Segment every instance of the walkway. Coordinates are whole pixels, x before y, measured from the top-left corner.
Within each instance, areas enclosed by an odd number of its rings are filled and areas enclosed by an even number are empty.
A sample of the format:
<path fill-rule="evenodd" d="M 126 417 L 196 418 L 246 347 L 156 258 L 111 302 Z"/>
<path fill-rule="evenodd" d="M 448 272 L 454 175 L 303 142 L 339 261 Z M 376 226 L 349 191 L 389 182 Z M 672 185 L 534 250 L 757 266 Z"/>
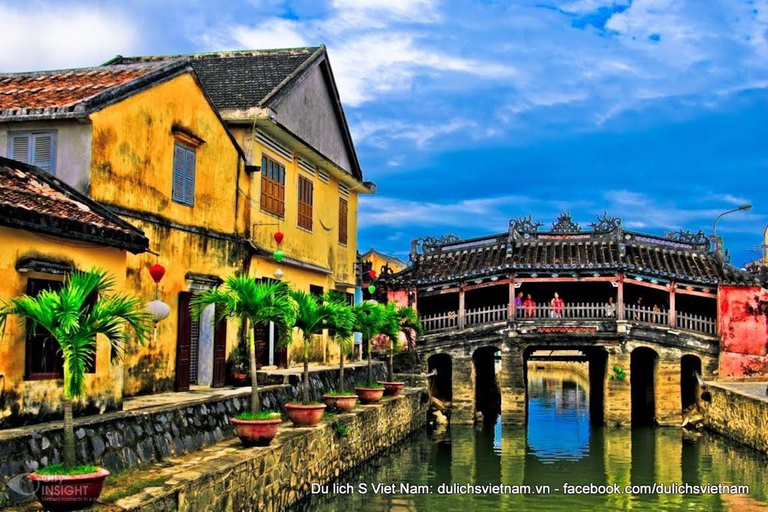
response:
<path fill-rule="evenodd" d="M 768 402 L 768 396 L 766 393 L 766 388 L 768 385 L 768 381 L 757 382 L 751 381 L 749 382 L 713 381 L 707 383 L 715 386 L 758 399 L 763 401 Z"/>

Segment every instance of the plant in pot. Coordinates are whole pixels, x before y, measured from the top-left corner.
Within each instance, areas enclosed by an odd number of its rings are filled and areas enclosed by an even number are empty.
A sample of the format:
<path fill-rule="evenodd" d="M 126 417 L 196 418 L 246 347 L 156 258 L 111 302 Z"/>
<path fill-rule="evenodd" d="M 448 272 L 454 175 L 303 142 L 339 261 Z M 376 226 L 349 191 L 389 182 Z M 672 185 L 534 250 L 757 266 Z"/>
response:
<path fill-rule="evenodd" d="M 73 400 L 83 397 L 86 392 L 85 377 L 86 369 L 93 361 L 98 335 L 104 335 L 112 347 L 112 358 L 121 358 L 123 346 L 131 340 L 130 332 L 124 328 L 127 323 L 134 330 L 138 343 L 144 343 L 151 331 L 152 319 L 139 298 L 121 293 L 112 293 L 115 279 L 105 270 L 93 269 L 88 271 L 75 271 L 68 275 L 60 290 L 44 290 L 34 297 L 24 295 L 0 304 L 0 330 L 4 331 L 7 318 L 12 315 L 21 318 L 27 331 L 34 333 L 43 328 L 58 343 L 63 359 L 63 386 L 62 404 L 64 414 L 63 437 L 63 463 L 46 467 L 36 471 L 27 477 L 36 483 L 36 497 L 47 510 L 79 510 L 88 507 L 99 498 L 105 478 L 110 474 L 106 469 L 77 464 L 73 420 Z"/>
<path fill-rule="evenodd" d="M 340 358 L 339 375 L 339 381 L 337 390 L 323 395 L 323 400 L 327 406 L 334 407 L 342 412 L 350 412 L 354 407 L 358 398 L 355 392 L 346 392 L 344 382 L 344 367 L 345 357 L 354 347 L 353 330 L 355 323 L 355 317 L 351 307 L 343 294 L 333 291 L 329 291 L 323 296 L 324 303 L 335 303 L 338 307 L 332 308 L 332 313 L 326 320 L 326 325 L 333 341 L 338 345 Z"/>
<path fill-rule="evenodd" d="M 238 386 L 242 386 L 247 385 L 249 378 L 249 371 L 248 367 L 249 361 L 247 343 L 240 342 L 231 351 L 227 362 L 230 378 L 233 385 Z"/>
<path fill-rule="evenodd" d="M 399 348 L 400 333 L 403 333 L 409 346 L 414 344 L 416 334 L 421 332 L 421 328 L 417 313 L 414 309 L 408 306 L 398 306 L 395 302 L 390 302 L 385 306 L 384 317 L 382 323 L 381 332 L 387 336 L 388 340 L 388 370 L 386 382 L 381 382 L 385 389 L 384 394 L 390 396 L 398 396 L 406 383 L 394 381 L 394 370 L 393 366 L 394 354 Z"/>
<path fill-rule="evenodd" d="M 285 405 L 286 412 L 295 426 L 306 427 L 315 427 L 322 418 L 326 405 L 322 403 L 310 403 L 309 362 L 309 353 L 312 336 L 319 334 L 328 326 L 328 320 L 339 312 L 341 306 L 334 302 L 322 302 L 314 295 L 300 290 L 291 290 L 290 295 L 296 305 L 296 315 L 295 326 L 302 335 L 303 347 L 303 375 L 302 398 L 301 403 L 290 403 Z"/>
<path fill-rule="evenodd" d="M 371 339 L 379 332 L 384 320 L 384 306 L 377 302 L 373 301 L 366 301 L 353 307 L 353 313 L 355 317 L 355 325 L 354 330 L 361 333 L 364 347 L 367 352 L 367 383 L 363 386 L 357 386 L 355 389 L 362 404 L 373 404 L 378 402 L 382 398 L 384 391 L 384 387 L 373 380 Z"/>
<path fill-rule="evenodd" d="M 276 435 L 281 419 L 280 412 L 262 410 L 258 386 L 254 332 L 257 324 L 272 322 L 278 327 L 277 331 L 281 333 L 281 343 L 285 342 L 295 319 L 295 310 L 294 303 L 290 297 L 288 286 L 283 282 L 257 282 L 254 278 L 244 275 L 230 275 L 220 287 L 207 290 L 193 299 L 190 305 L 193 317 L 199 319 L 204 309 L 212 305 L 216 308 L 213 322 L 217 323 L 229 318 L 236 319 L 242 326 L 241 330 L 248 338 L 249 366 L 252 386 L 250 405 L 250 410 L 239 414 L 230 419 L 236 434 L 245 446 L 267 446 Z"/>

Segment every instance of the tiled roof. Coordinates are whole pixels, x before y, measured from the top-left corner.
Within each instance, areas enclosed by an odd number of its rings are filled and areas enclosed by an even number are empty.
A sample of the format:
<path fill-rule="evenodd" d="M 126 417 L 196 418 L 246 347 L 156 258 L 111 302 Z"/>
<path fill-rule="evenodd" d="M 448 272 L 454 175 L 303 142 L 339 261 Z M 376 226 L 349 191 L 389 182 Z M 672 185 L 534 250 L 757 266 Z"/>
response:
<path fill-rule="evenodd" d="M 418 240 L 413 243 L 411 267 L 391 277 L 383 277 L 394 284 L 401 283 L 428 285 L 461 281 L 496 275 L 501 277 L 513 273 L 520 276 L 586 276 L 619 272 L 666 281 L 675 281 L 703 285 L 729 284 L 748 285 L 757 283 L 755 277 L 725 262 L 721 256 L 709 250 L 709 243 L 699 235 L 694 239 L 681 240 L 621 230 L 620 221 L 611 231 L 573 232 L 554 231 L 539 233 L 536 226 L 532 231 L 519 232 L 512 229 L 507 233 L 465 240 L 455 238 Z"/>
<path fill-rule="evenodd" d="M 108 246 L 123 248 L 135 253 L 145 252 L 148 248 L 148 240 L 141 230 L 124 221 L 108 210 L 60 181 L 42 169 L 16 161 L 0 157 L 0 225 L 50 234 L 65 238 L 82 240 Z"/>
<path fill-rule="evenodd" d="M 82 117 L 95 109 L 122 98 L 126 94 L 138 89 L 162 76 L 170 75 L 189 65 L 187 61 L 177 60 L 171 62 L 160 62 L 105 66 L 101 67 L 25 73 L 0 74 L 0 120 L 25 120 L 51 118 Z"/>
<path fill-rule="evenodd" d="M 106 65 L 156 62 L 179 58 L 188 58 L 196 73 L 218 110 L 233 109 L 248 109 L 262 104 L 272 93 L 293 76 L 312 58 L 325 48 L 321 47 L 220 52 L 169 56 L 149 56 L 129 57 L 117 56 Z"/>

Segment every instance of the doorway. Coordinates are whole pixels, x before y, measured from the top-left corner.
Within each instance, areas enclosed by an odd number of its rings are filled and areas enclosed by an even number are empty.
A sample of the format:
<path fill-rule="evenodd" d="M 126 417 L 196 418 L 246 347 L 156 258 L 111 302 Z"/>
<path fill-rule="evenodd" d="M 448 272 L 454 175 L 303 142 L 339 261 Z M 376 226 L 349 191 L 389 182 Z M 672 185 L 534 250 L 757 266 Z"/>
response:
<path fill-rule="evenodd" d="M 188 391 L 192 385 L 219 387 L 224 385 L 226 369 L 226 320 L 214 325 L 213 321 L 215 309 L 213 305 L 204 310 L 199 320 L 192 319 L 190 308 L 190 303 L 194 294 L 190 290 L 179 293 L 177 322 L 176 378 L 175 387 L 176 391 Z"/>

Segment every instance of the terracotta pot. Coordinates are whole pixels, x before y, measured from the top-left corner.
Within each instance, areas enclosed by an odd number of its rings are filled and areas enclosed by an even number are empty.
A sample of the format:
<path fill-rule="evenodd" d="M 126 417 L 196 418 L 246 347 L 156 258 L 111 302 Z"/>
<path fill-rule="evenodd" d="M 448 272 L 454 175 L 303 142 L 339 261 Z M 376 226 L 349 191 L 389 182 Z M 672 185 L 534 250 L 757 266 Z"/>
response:
<path fill-rule="evenodd" d="M 233 418 L 229 418 L 232 424 L 236 435 L 245 446 L 267 446 L 275 436 L 282 421 L 281 418 L 264 420 L 244 420 Z"/>
<path fill-rule="evenodd" d="M 344 395 L 340 396 L 337 396 L 335 405 L 338 410 L 342 412 L 349 412 L 353 410 L 356 404 L 358 396 L 354 395 Z"/>
<path fill-rule="evenodd" d="M 326 404 L 312 405 L 286 404 L 285 407 L 287 414 L 296 427 L 315 427 L 320 421 L 326 408 Z"/>
<path fill-rule="evenodd" d="M 323 402 L 325 403 L 327 407 L 331 407 L 331 408 L 336 406 L 336 402 L 337 396 L 335 395 L 323 395 L 322 398 Z"/>
<path fill-rule="evenodd" d="M 394 397 L 398 396 L 404 387 L 405 383 L 403 382 L 378 382 L 384 386 L 384 395 Z"/>
<path fill-rule="evenodd" d="M 88 508 L 100 497 L 105 479 L 110 473 L 105 469 L 99 468 L 96 472 L 79 475 L 40 475 L 33 473 L 26 477 L 33 482 L 36 487 L 36 497 L 46 510 L 57 511 L 79 510 Z"/>
<path fill-rule="evenodd" d="M 383 396 L 384 392 L 384 388 L 375 388 L 355 387 L 358 396 L 362 404 L 374 404 L 381 400 Z"/>

